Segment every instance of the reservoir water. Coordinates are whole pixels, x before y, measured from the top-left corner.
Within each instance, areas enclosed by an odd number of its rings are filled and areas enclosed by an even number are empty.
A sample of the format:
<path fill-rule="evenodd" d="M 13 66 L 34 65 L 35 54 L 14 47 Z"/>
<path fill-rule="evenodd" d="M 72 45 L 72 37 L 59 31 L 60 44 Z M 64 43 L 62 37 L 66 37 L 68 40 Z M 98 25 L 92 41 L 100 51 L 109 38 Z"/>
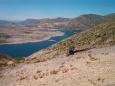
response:
<path fill-rule="evenodd" d="M 0 45 L 0 52 L 1 54 L 5 54 L 11 56 L 15 58 L 16 57 L 25 57 L 30 55 L 35 52 L 47 47 L 51 46 L 51 45 L 56 43 L 72 35 L 76 32 L 80 32 L 80 30 L 67 30 L 61 29 L 58 31 L 64 32 L 64 35 L 62 36 L 58 36 L 52 37 L 49 39 L 44 41 L 36 42 L 27 43 L 19 44 L 6 44 Z"/>

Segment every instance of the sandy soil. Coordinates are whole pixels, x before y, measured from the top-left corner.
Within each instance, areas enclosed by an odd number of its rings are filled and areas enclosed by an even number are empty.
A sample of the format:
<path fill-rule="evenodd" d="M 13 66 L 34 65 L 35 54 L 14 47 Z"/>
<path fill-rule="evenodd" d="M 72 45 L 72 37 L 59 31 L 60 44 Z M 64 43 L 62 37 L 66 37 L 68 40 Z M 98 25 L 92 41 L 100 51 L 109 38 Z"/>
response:
<path fill-rule="evenodd" d="M 18 65 L 15 67 L 5 69 L 0 71 L 0 86 L 115 86 L 115 46 L 113 47 L 104 48 L 98 49 L 92 49 L 87 51 L 79 52 L 74 55 L 68 56 L 68 57 L 65 55 L 59 55 L 58 57 L 42 62 L 29 63 L 25 63 Z"/>

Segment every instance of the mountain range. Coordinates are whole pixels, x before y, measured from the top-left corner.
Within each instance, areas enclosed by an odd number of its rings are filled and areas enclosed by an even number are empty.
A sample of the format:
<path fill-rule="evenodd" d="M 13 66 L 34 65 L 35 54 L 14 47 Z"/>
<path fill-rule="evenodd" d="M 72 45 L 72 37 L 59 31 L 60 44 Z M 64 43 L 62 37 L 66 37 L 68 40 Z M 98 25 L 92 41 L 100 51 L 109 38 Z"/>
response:
<path fill-rule="evenodd" d="M 82 15 L 78 17 L 72 19 L 67 22 L 64 26 L 68 28 L 81 28 L 82 29 L 87 28 L 91 28 L 91 27 L 99 24 L 104 22 L 113 21 L 115 20 L 115 14 L 114 13 L 107 15 L 103 16 L 94 14 L 88 14 Z"/>
<path fill-rule="evenodd" d="M 79 17 L 71 18 L 64 18 L 60 17 L 51 19 L 50 18 L 38 19 L 27 19 L 23 21 L 19 22 L 14 22 L 10 21 L 0 20 L 0 25 L 10 25 L 14 24 L 18 25 L 16 24 L 20 25 L 33 26 L 44 28 L 44 27 L 46 28 L 50 28 L 48 27 L 53 28 L 59 28 L 74 29 L 84 29 L 89 28 L 96 25 L 101 23 L 104 22 L 111 21 L 115 20 L 115 13 L 110 14 L 104 16 L 95 14 L 90 14 L 80 15 Z"/>

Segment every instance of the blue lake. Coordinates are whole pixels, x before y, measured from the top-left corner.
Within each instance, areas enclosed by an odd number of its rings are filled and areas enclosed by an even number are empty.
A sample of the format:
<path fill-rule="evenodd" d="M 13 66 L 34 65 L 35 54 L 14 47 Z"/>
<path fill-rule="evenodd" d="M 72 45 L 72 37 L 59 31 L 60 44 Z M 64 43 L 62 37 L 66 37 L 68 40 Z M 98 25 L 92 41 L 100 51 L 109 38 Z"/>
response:
<path fill-rule="evenodd" d="M 69 30 L 59 29 L 61 30 L 57 30 L 65 33 L 64 34 L 63 36 L 58 36 L 52 37 L 49 39 L 44 41 L 38 42 L 29 43 L 17 44 L 6 44 L 0 45 L 0 52 L 1 54 L 5 54 L 11 56 L 15 58 L 16 57 L 25 57 L 31 55 L 31 54 L 44 48 L 46 48 L 52 45 L 53 44 L 54 44 L 72 35 L 77 32 L 80 32 L 80 30 Z"/>

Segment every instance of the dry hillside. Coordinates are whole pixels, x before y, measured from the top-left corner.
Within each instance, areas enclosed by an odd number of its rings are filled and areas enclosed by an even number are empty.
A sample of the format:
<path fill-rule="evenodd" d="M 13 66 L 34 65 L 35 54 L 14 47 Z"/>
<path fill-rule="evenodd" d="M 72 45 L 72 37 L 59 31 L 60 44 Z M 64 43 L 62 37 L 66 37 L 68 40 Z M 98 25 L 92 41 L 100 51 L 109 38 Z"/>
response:
<path fill-rule="evenodd" d="M 104 47 L 108 47 L 114 45 L 115 45 L 115 22 L 111 22 L 107 23 L 104 23 L 89 29 L 82 32 L 76 34 L 60 42 L 55 44 L 56 45 L 53 45 L 48 48 L 47 48 L 35 53 L 28 58 L 27 61 L 40 61 L 49 59 L 53 58 L 57 55 L 59 55 L 67 52 L 67 49 L 72 45 L 74 45 L 78 50 L 81 49 L 91 48 L 92 46 L 95 47 L 99 48 Z M 32 60 L 33 59 L 35 60 Z"/>

